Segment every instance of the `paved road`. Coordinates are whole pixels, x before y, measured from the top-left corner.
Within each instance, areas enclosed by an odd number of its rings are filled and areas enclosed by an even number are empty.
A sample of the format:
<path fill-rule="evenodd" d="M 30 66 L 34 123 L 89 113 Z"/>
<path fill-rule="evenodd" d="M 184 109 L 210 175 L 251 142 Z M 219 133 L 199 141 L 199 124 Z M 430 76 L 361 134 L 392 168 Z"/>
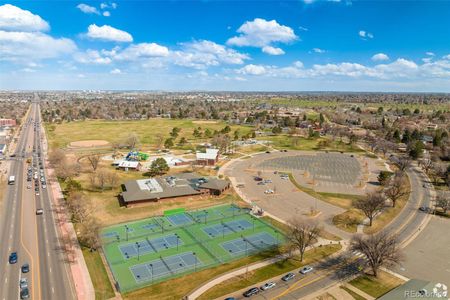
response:
<path fill-rule="evenodd" d="M 21 132 L 16 150 L 16 157 L 11 160 L 10 175 L 15 175 L 16 181 L 14 185 L 8 185 L 3 205 L 2 218 L 0 253 L 0 299 L 7 300 L 20 298 L 20 294 L 18 282 L 21 276 L 27 278 L 29 282 L 31 299 L 74 299 L 69 275 L 62 251 L 60 247 L 48 191 L 39 184 L 39 195 L 35 194 L 33 182 L 27 182 L 27 170 L 28 164 L 25 160 L 33 158 L 33 162 L 38 163 L 40 147 L 40 113 L 38 103 L 33 103 Z M 18 264 L 8 264 L 8 255 L 14 251 L 18 253 Z M 26 274 L 21 274 L 20 266 L 25 263 L 29 263 L 31 271 Z M 44 214 L 39 216 L 36 215 L 36 208 L 44 209 Z M 33 157 L 33 147 L 37 156 Z M 30 189 L 26 188 L 30 184 Z"/>
<path fill-rule="evenodd" d="M 251 298 L 258 299 L 300 299 L 310 294 L 325 288 L 341 280 L 344 280 L 356 272 L 357 268 L 355 263 L 343 264 L 341 259 L 331 260 L 327 268 L 319 268 L 312 274 L 305 276 L 300 276 L 297 270 L 297 275 L 295 279 L 288 283 L 284 283 L 278 277 L 276 281 L 277 286 L 269 291 L 263 292 Z M 421 206 L 430 206 L 431 193 L 429 189 L 425 188 L 423 184 L 428 182 L 426 177 L 419 168 L 414 167 L 407 171 L 411 184 L 411 194 L 409 200 L 399 215 L 387 227 L 387 229 L 397 234 L 401 244 L 405 243 L 411 236 L 418 231 L 423 230 L 420 226 L 428 215 L 417 210 Z M 227 296 L 232 296 L 238 299 L 242 298 L 242 290 Z M 236 163 L 233 169 L 229 175 L 233 175 L 244 171 L 245 168 L 236 171 Z M 266 210 L 272 213 L 275 206 L 265 206 Z M 273 214 L 280 213 L 279 208 L 273 212 Z M 355 258 L 357 254 L 349 254 Z M 295 214 L 295 209 L 290 212 Z M 246 162 L 240 165 L 245 166 Z M 360 258 L 356 261 L 359 263 Z"/>

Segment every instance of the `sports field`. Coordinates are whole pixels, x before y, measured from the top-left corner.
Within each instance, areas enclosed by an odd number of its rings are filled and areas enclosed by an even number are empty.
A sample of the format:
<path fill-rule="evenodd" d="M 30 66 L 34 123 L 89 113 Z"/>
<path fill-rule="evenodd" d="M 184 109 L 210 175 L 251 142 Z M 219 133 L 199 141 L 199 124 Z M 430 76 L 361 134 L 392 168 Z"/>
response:
<path fill-rule="evenodd" d="M 283 233 L 260 219 L 256 218 L 249 214 L 249 210 L 232 205 L 221 205 L 202 210 L 185 212 L 181 210 L 169 212 L 163 216 L 155 217 L 130 223 L 117 225 L 106 228 L 102 231 L 103 248 L 110 268 L 121 292 L 130 291 L 151 284 L 189 273 L 208 268 L 261 251 L 268 250 L 282 243 L 285 239 Z"/>

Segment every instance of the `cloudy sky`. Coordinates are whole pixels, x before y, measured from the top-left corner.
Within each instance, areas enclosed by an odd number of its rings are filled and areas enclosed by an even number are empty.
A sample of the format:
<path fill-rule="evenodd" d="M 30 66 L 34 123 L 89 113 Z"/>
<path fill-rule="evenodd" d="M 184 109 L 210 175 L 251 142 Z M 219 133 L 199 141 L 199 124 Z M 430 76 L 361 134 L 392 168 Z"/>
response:
<path fill-rule="evenodd" d="M 0 2 L 0 89 L 62 89 L 145 90 L 231 90 L 306 91 L 317 90 L 352 91 L 425 91 L 450 92 L 450 1 L 348 1 L 344 0 L 238 1 L 141 1 L 108 2 L 34 1 Z"/>

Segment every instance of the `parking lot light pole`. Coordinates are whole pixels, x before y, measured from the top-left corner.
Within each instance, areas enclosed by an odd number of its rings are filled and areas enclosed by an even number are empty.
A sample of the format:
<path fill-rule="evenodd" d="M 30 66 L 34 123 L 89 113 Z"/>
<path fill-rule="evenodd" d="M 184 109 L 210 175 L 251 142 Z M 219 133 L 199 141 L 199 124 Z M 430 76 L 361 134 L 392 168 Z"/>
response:
<path fill-rule="evenodd" d="M 128 240 L 128 227 L 129 226 L 125 225 L 126 237 L 127 242 Z"/>
<path fill-rule="evenodd" d="M 177 241 L 177 252 L 179 248 L 179 237 L 177 233 L 175 233 L 175 234 Z"/>

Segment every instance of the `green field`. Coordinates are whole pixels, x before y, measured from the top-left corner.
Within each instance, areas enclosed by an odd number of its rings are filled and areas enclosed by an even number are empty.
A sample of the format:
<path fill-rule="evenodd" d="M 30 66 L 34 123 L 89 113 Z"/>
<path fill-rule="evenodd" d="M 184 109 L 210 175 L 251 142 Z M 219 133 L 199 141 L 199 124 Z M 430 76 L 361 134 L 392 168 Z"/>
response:
<path fill-rule="evenodd" d="M 278 246 L 284 239 L 284 234 L 265 222 L 250 215 L 247 209 L 242 209 L 232 205 L 224 205 L 196 211 L 166 216 L 155 217 L 126 224 L 115 225 L 102 230 L 103 247 L 108 263 L 121 292 L 126 292 L 186 274 L 214 267 L 259 252 L 269 251 Z"/>
<path fill-rule="evenodd" d="M 65 122 L 61 124 L 46 124 L 46 129 L 52 147 L 57 148 L 66 147 L 70 142 L 88 140 L 105 140 L 111 143 L 124 141 L 128 137 L 130 133 L 135 133 L 139 138 L 141 144 L 147 146 L 154 146 L 157 142 L 157 133 L 162 135 L 165 139 L 170 137 L 169 134 L 175 126 L 181 129 L 177 140 L 184 136 L 190 142 L 200 142 L 206 140 L 203 138 L 194 138 L 192 134 L 195 128 L 201 128 L 201 133 L 208 129 L 213 133 L 216 130 L 221 131 L 227 124 L 221 121 L 207 121 L 184 119 L 170 119 L 154 118 L 146 120 L 121 121 L 117 120 L 112 121 L 102 120 L 93 120 L 69 122 Z M 231 131 L 239 130 L 239 135 L 244 135 L 252 131 L 253 128 L 249 126 L 244 126 L 230 125 Z"/>

